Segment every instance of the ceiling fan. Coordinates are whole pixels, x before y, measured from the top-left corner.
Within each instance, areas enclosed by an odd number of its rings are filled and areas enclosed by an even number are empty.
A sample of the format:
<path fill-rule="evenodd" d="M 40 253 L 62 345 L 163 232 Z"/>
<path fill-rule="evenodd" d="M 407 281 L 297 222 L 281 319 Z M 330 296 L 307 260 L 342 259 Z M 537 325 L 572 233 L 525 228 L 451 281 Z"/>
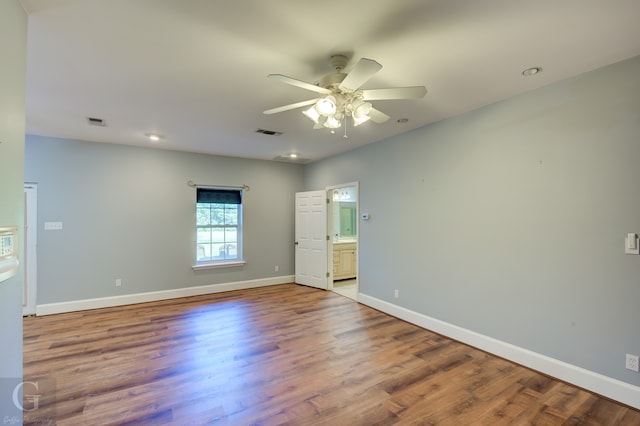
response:
<path fill-rule="evenodd" d="M 328 128 L 333 131 L 341 126 L 343 121 L 350 117 L 355 127 L 369 120 L 378 123 L 383 123 L 389 119 L 388 115 L 374 108 L 369 101 L 380 100 L 390 100 L 420 98 L 424 97 L 428 90 L 423 86 L 402 87 L 375 89 L 359 89 L 362 85 L 381 69 L 382 65 L 374 60 L 363 58 L 359 60 L 349 73 L 342 72 L 349 59 L 343 55 L 333 55 L 329 61 L 335 72 L 324 76 L 317 85 L 280 74 L 269 74 L 268 78 L 318 93 L 319 97 L 267 110 L 262 113 L 267 114 L 273 114 L 307 106 L 311 107 L 302 112 L 314 123 L 313 129 Z"/>

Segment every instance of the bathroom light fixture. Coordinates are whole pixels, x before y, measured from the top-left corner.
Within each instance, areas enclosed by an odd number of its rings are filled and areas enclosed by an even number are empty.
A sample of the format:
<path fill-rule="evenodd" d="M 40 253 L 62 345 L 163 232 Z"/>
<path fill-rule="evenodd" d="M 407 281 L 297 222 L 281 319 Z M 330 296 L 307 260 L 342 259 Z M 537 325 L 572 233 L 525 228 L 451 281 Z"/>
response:
<path fill-rule="evenodd" d="M 350 192 L 346 191 L 341 191 L 336 189 L 333 193 L 333 201 L 351 201 L 351 196 Z"/>

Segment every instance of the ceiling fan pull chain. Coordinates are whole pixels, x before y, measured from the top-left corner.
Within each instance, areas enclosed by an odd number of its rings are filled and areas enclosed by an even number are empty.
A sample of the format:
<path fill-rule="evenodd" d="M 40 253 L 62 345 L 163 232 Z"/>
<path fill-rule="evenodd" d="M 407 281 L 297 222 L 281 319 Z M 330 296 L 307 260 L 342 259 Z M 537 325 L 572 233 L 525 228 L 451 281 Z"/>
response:
<path fill-rule="evenodd" d="M 346 139 L 348 138 L 347 131 L 347 127 L 348 121 L 346 115 L 346 113 L 343 117 L 344 125 L 344 134 L 343 138 Z"/>

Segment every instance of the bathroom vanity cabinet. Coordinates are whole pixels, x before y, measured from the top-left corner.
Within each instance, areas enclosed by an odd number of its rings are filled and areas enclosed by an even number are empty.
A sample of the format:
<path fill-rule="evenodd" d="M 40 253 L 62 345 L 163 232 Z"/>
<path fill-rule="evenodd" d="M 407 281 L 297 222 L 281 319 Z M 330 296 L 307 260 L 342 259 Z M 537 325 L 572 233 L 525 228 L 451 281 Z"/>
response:
<path fill-rule="evenodd" d="M 351 279 L 356 277 L 356 242 L 339 242 L 333 244 L 333 280 Z"/>

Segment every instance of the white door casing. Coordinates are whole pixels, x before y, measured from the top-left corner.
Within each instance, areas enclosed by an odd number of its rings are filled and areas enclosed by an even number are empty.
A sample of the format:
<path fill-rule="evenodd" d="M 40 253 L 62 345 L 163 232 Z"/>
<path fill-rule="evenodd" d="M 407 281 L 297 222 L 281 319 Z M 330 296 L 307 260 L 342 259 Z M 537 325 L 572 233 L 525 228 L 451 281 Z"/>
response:
<path fill-rule="evenodd" d="M 325 190 L 296 193 L 295 200 L 296 205 L 295 212 L 295 282 L 301 284 L 327 290 L 328 277 L 327 260 L 327 196 Z"/>
<path fill-rule="evenodd" d="M 25 203 L 24 238 L 24 254 L 22 260 L 24 273 L 23 306 L 23 315 L 32 315 L 36 314 L 37 267 L 37 184 L 29 183 L 25 183 L 24 188 Z"/>

